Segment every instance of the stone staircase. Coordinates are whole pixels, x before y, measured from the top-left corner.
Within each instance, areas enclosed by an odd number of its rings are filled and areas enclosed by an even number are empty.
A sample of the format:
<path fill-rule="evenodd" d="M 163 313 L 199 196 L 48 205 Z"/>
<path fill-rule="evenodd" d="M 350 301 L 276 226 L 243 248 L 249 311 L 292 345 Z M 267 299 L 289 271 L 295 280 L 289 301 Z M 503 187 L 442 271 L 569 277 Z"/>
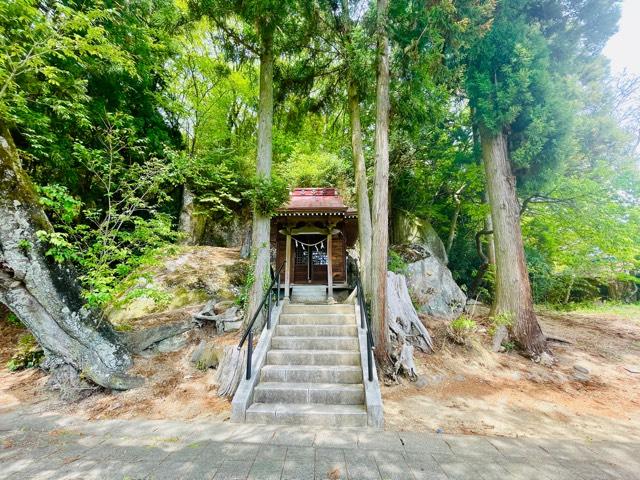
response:
<path fill-rule="evenodd" d="M 246 409 L 245 422 L 343 427 L 368 426 L 367 413 L 360 346 L 354 306 L 346 304 L 319 305 L 285 304 L 274 331 L 264 364 L 259 373 L 259 379 L 253 390 L 253 403 Z"/>

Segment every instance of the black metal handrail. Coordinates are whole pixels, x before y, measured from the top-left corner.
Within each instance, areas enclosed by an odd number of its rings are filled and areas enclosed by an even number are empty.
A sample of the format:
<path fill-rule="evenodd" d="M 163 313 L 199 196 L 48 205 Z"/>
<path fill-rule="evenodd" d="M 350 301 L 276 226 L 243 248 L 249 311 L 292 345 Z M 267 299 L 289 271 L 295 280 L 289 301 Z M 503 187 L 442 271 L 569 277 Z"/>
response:
<path fill-rule="evenodd" d="M 366 301 L 364 291 L 362 287 L 359 271 L 356 271 L 356 280 L 357 298 L 359 303 L 360 317 L 360 325 L 362 329 L 366 329 L 367 341 L 367 357 L 368 377 L 368 381 L 374 381 L 373 372 L 373 351 L 375 347 L 371 330 L 370 320 L 366 308 Z"/>
<path fill-rule="evenodd" d="M 253 327 L 260 313 L 266 312 L 266 320 L 265 324 L 267 329 L 271 329 L 271 315 L 273 304 L 273 287 L 276 283 L 276 290 L 275 305 L 279 305 L 280 293 L 280 274 L 286 262 L 285 260 L 274 274 L 271 268 L 271 282 L 265 293 L 259 306 L 256 310 L 237 347 L 240 351 L 246 339 L 248 340 L 247 353 L 246 378 L 248 381 L 251 377 L 251 368 L 253 349 Z"/>

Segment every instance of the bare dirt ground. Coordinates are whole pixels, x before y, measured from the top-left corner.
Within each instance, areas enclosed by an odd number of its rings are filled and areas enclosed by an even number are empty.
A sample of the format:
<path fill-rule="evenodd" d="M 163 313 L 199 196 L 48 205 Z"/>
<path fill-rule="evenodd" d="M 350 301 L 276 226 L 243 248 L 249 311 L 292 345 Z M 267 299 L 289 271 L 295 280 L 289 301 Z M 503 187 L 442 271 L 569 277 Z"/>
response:
<path fill-rule="evenodd" d="M 229 417 L 230 401 L 217 396 L 216 371 L 212 369 L 201 371 L 190 362 L 191 353 L 202 337 L 211 339 L 212 335 L 204 329 L 190 332 L 187 346 L 180 351 L 167 353 L 159 353 L 152 356 L 137 356 L 131 373 L 147 377 L 146 386 L 126 392 L 98 391 L 89 397 L 72 404 L 67 404 L 59 400 L 57 394 L 45 389 L 46 375 L 36 368 L 12 373 L 3 367 L 0 371 L 0 412 L 18 407 L 37 412 L 47 412 L 73 415 L 88 419 L 138 418 L 153 419 L 172 419 L 187 420 L 198 418 L 223 421 Z M 236 332 L 215 337 L 215 343 L 220 346 L 236 343 L 238 339 Z M 5 344 L 5 336 L 0 343 Z"/>
<path fill-rule="evenodd" d="M 534 363 L 514 352 L 494 353 L 489 351 L 490 338 L 481 327 L 475 347 L 468 348 L 453 344 L 446 338 L 446 324 L 434 321 L 426 321 L 437 348 L 434 354 L 415 354 L 419 377 L 417 382 L 404 381 L 399 385 L 383 386 L 386 428 L 390 430 L 436 431 L 493 436 L 567 438 L 582 440 L 640 441 L 640 374 L 631 372 L 640 370 L 640 316 L 635 309 L 632 313 L 573 313 L 541 312 L 539 316 L 545 334 L 571 343 L 550 343 L 556 363 L 550 367 Z M 147 386 L 127 392 L 98 391 L 89 397 L 71 405 L 62 402 L 45 388 L 46 374 L 35 369 L 12 373 L 3 367 L 14 351 L 18 337 L 25 331 L 0 320 L 0 412 L 19 408 L 28 411 L 59 413 L 89 419 L 122 418 L 227 420 L 230 412 L 230 401 L 216 396 L 215 370 L 199 371 L 190 361 L 191 353 L 202 338 L 213 339 L 217 345 L 228 345 L 239 341 L 237 332 L 215 337 L 207 328 L 190 331 L 187 346 L 176 352 L 137 357 L 133 372 L 148 378 Z M 147 315 L 132 323 L 134 327 L 184 319 L 199 307 L 194 305 L 167 312 Z M 576 379 L 576 364 L 590 371 L 588 381 Z M 474 315 L 481 326 L 486 323 L 486 311 L 478 311 Z"/>
<path fill-rule="evenodd" d="M 498 436 L 551 437 L 572 438 L 584 440 L 640 440 L 640 374 L 627 371 L 640 369 L 640 315 L 540 312 L 539 319 L 546 334 L 572 343 L 551 342 L 550 346 L 556 362 L 551 368 L 537 364 L 515 353 L 494 353 L 486 350 L 489 340 L 485 333 L 483 343 L 485 347 L 469 349 L 447 342 L 443 324 L 434 323 L 428 326 L 435 335 L 437 351 L 430 355 L 418 354 L 416 358 L 420 377 L 416 383 L 404 382 L 401 386 L 383 386 L 386 428 L 394 430 L 417 430 Z M 576 379 L 575 365 L 589 369 L 589 381 Z M 479 322 L 486 321 L 484 315 L 475 315 Z"/>

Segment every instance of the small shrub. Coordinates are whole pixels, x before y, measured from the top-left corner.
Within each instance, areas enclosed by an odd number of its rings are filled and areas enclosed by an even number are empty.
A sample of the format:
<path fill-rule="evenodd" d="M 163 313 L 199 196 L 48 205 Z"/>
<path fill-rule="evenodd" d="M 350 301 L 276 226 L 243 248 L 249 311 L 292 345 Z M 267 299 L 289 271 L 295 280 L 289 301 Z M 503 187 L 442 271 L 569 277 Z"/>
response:
<path fill-rule="evenodd" d="M 255 281 L 255 272 L 254 268 L 255 262 L 255 256 L 256 255 L 252 254 L 249 262 L 244 281 L 244 284 L 240 286 L 240 290 L 239 294 L 236 299 L 236 303 L 241 309 L 245 309 L 249 299 L 250 292 L 252 288 Z"/>
<path fill-rule="evenodd" d="M 38 367 L 44 358 L 44 353 L 41 347 L 37 343 L 34 337 L 30 334 L 25 334 L 20 337 L 18 341 L 18 350 L 9 361 L 6 365 L 9 371 L 16 371 L 28 368 L 33 368 Z"/>
<path fill-rule="evenodd" d="M 9 324 L 16 327 L 22 327 L 24 326 L 17 316 L 14 313 L 10 312 L 7 316 L 6 320 L 8 324 Z"/>
<path fill-rule="evenodd" d="M 388 270 L 393 272 L 397 274 L 404 274 L 407 270 L 408 264 L 403 258 L 400 254 L 393 250 L 389 250 L 388 257 Z"/>
<path fill-rule="evenodd" d="M 19 249 L 25 254 L 27 254 L 31 249 L 32 245 L 30 241 L 25 239 L 21 239 L 20 241 L 19 239 L 18 245 Z"/>
<path fill-rule="evenodd" d="M 463 345 L 468 345 L 471 339 L 477 330 L 477 323 L 470 317 L 464 315 L 451 322 L 448 328 L 448 336 L 456 343 Z"/>
<path fill-rule="evenodd" d="M 511 329 L 514 323 L 513 313 L 504 312 L 496 315 L 490 318 L 490 324 L 488 332 L 492 337 L 500 326 L 505 326 L 509 330 Z"/>

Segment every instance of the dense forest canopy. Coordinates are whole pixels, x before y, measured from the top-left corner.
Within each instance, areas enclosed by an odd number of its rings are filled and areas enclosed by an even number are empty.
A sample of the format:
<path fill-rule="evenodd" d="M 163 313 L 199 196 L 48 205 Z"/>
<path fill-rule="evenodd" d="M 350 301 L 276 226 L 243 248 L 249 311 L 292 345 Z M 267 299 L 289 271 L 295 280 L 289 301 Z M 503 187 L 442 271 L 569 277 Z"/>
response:
<path fill-rule="evenodd" d="M 0 120 L 6 151 L 2 167 L 2 194 L 8 202 L 36 199 L 51 224 L 36 230 L 48 261 L 75 266 L 88 305 L 101 309 L 112 299 L 121 279 L 168 244 L 220 242 L 210 232 L 239 218 L 264 222 L 287 197 L 288 188 L 336 186 L 351 206 L 376 198 L 376 175 L 380 113 L 380 40 L 384 32 L 389 44 L 389 225 L 401 214 L 429 222 L 446 244 L 452 276 L 472 295 L 490 303 L 494 294 L 495 268 L 488 257 L 492 242 L 485 139 L 502 139 L 514 179 L 526 261 L 534 302 L 555 304 L 600 299 L 638 301 L 640 257 L 640 79 L 629 75 L 613 76 L 600 50 L 616 30 L 621 10 L 618 0 L 452 0 L 391 2 L 382 18 L 375 2 L 352 0 L 281 1 L 67 0 L 1 0 L 0 5 Z M 12 175 L 22 175 L 33 196 L 13 194 Z"/>

